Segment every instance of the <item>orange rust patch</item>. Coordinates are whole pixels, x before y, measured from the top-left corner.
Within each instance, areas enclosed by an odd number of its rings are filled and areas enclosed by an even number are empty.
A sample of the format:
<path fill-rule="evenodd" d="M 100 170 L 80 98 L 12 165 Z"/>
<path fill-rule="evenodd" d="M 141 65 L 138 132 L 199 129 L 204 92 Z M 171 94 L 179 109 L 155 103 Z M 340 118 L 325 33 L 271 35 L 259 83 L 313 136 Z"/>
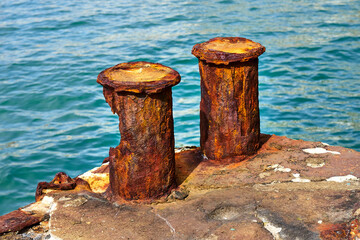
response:
<path fill-rule="evenodd" d="M 171 87 L 180 82 L 180 76 L 175 70 L 157 63 L 141 62 L 132 62 L 128 63 L 122 63 L 101 72 L 96 81 L 102 85 L 105 99 L 114 113 L 119 114 L 119 129 L 121 136 L 121 143 L 115 148 L 110 148 L 109 157 L 105 160 L 109 161 L 109 187 L 105 195 L 111 200 L 118 201 L 120 197 L 126 200 L 142 200 L 159 198 L 168 193 L 176 186 L 175 175 L 174 138 L 172 108 L 172 96 Z"/>
<path fill-rule="evenodd" d="M 231 53 L 246 53 L 255 48 L 259 48 L 261 45 L 252 41 L 247 39 L 243 41 L 239 41 L 233 42 L 227 39 L 217 39 L 204 45 L 204 48 L 211 50 L 226 52 Z"/>
<path fill-rule="evenodd" d="M 354 240 L 359 239 L 360 235 L 360 231 L 359 220 L 355 219 L 348 223 L 342 223 L 330 224 L 332 223 L 325 224 L 321 224 L 318 228 L 319 232 L 320 230 L 320 235 L 321 239 L 326 240 L 332 240 L 343 239 Z"/>
<path fill-rule="evenodd" d="M 203 153 L 211 160 L 224 161 L 228 158 L 234 161 L 243 161 L 245 158 L 237 156 L 254 154 L 259 149 L 260 133 L 260 124 L 258 98 L 258 61 L 255 60 L 244 63 L 240 62 L 232 63 L 227 66 L 223 65 L 216 65 L 200 60 L 199 65 L 201 80 L 200 124 L 200 142 Z"/>
<path fill-rule="evenodd" d="M 31 226 L 40 222 L 41 218 L 28 214 L 20 210 L 16 210 L 0 217 L 0 234 L 8 232 L 14 232 L 19 231 L 27 227 Z"/>
<path fill-rule="evenodd" d="M 206 42 L 194 45 L 191 53 L 201 60 L 209 63 L 218 64 L 222 64 L 227 65 L 233 62 L 246 62 L 256 58 L 265 52 L 265 47 L 260 44 L 245 38 L 235 37 L 220 37 L 214 38 Z"/>
<path fill-rule="evenodd" d="M 203 43 L 197 44 L 193 47 L 192 52 L 199 60 L 199 69 L 201 81 L 200 124 L 200 143 L 202 151 L 208 159 L 228 163 L 230 158 L 233 161 L 243 161 L 246 157 L 238 157 L 244 155 L 253 155 L 259 148 L 260 144 L 260 124 L 258 94 L 258 57 L 265 51 L 265 47 L 260 44 L 244 38 L 234 37 L 217 37 Z"/>
<path fill-rule="evenodd" d="M 85 180 L 77 178 L 73 179 L 63 172 L 60 172 L 55 175 L 54 179 L 50 182 L 42 182 L 38 183 L 37 190 L 36 188 L 35 201 L 39 201 L 43 198 L 45 194 L 53 191 L 54 190 L 71 190 L 80 191 L 84 190 L 91 191 L 91 189 L 89 185 Z"/>
<path fill-rule="evenodd" d="M 135 93 L 156 93 L 161 92 L 165 88 L 173 86 L 180 82 L 180 75 L 174 70 L 170 68 L 163 65 L 157 63 L 143 62 L 131 62 L 127 63 L 122 63 L 114 66 L 103 71 L 98 75 L 97 82 L 103 86 L 103 87 L 117 92 L 124 91 Z M 108 98 L 106 99 L 109 104 Z"/>
<path fill-rule="evenodd" d="M 108 76 L 111 81 L 121 82 L 126 81 L 124 82 L 130 81 L 141 82 L 156 81 L 161 79 L 165 77 L 170 71 L 166 68 L 158 69 L 160 68 L 155 68 L 149 67 L 152 65 L 145 65 L 142 67 L 124 68 L 120 68 L 115 71 L 109 72 Z"/>

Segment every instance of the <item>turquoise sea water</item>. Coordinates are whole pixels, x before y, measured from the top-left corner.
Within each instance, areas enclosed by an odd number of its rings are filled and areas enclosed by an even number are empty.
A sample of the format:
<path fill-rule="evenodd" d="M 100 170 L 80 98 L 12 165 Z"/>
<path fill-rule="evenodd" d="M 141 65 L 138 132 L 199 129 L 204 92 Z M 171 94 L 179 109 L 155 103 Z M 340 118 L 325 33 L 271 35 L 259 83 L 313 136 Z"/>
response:
<path fill-rule="evenodd" d="M 95 82 L 100 71 L 121 62 L 142 60 L 161 63 L 177 70 L 182 75 L 182 82 L 173 89 L 176 146 L 199 145 L 199 110 L 200 92 L 197 59 L 190 53 L 194 44 L 219 36 L 236 36 L 245 37 L 261 43 L 268 49 L 260 58 L 259 69 L 261 121 L 261 132 L 282 135 L 297 139 L 320 141 L 360 150 L 360 0 L 351 0 L 247 1 L 224 0 L 220 1 L 94 1 L 2 0 L 0 4 L 0 215 L 9 212 L 34 201 L 34 193 L 38 182 L 51 180 L 57 172 L 64 171 L 74 177 L 100 164 L 107 155 L 110 146 L 115 147 L 120 139 L 117 116 L 112 114 L 102 95 L 102 87 Z"/>

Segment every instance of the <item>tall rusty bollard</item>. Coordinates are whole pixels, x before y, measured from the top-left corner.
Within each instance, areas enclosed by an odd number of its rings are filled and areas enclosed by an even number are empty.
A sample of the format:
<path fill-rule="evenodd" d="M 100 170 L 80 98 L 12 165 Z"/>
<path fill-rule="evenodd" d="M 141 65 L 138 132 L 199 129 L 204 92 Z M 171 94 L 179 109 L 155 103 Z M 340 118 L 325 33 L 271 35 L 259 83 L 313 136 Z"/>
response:
<path fill-rule="evenodd" d="M 192 52 L 199 60 L 199 68 L 201 79 L 200 127 L 200 142 L 202 151 L 209 159 L 221 161 L 221 159 L 242 155 L 248 155 L 254 153 L 259 148 L 260 134 L 260 123 L 258 97 L 258 56 L 265 52 L 265 48 L 260 44 L 244 38 L 234 37 L 226 38 L 214 38 L 206 42 L 194 45 Z"/>
<path fill-rule="evenodd" d="M 109 159 L 110 181 L 107 193 L 108 197 L 116 201 L 121 199 L 130 200 L 142 200 L 159 198 L 176 186 L 175 179 L 174 136 L 171 87 L 180 82 L 180 75 L 175 70 L 157 63 L 141 62 L 131 62 L 116 65 L 103 71 L 98 75 L 97 82 L 103 86 L 103 94 L 112 111 L 119 116 L 119 128 L 121 136 L 120 144 L 114 149 L 110 149 Z"/>

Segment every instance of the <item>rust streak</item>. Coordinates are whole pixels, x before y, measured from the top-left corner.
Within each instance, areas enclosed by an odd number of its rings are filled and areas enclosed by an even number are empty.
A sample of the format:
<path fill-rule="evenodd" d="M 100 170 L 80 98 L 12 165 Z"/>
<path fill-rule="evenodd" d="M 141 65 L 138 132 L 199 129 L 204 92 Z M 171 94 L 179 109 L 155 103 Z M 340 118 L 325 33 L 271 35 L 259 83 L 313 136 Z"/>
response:
<path fill-rule="evenodd" d="M 202 151 L 210 160 L 222 161 L 227 158 L 233 157 L 238 160 L 243 158 L 235 158 L 235 156 L 254 154 L 259 149 L 260 135 L 260 123 L 258 97 L 258 58 L 266 49 L 260 44 L 244 38 L 215 38 L 203 43 L 197 44 L 193 47 L 192 53 L 199 59 L 199 70 L 201 78 L 200 128 L 200 142 Z"/>

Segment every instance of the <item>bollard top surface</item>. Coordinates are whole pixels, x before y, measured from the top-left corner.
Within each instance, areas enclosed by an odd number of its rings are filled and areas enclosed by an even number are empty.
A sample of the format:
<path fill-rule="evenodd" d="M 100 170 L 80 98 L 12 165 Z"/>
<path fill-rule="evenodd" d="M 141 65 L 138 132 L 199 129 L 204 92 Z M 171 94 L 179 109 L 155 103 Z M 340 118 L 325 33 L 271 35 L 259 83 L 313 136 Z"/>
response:
<path fill-rule="evenodd" d="M 174 86 L 179 83 L 181 78 L 178 72 L 169 67 L 163 65 L 158 63 L 154 63 L 146 62 L 140 61 L 142 62 L 135 62 L 121 63 L 110 68 L 106 69 L 99 74 L 97 78 L 97 82 L 103 86 L 111 88 L 118 92 L 147 93 L 157 93 L 161 91 L 165 88 Z"/>
<path fill-rule="evenodd" d="M 201 60 L 205 60 L 207 62 L 217 64 L 224 64 L 226 65 L 232 62 L 245 62 L 256 58 L 265 52 L 265 47 L 258 43 L 245 38 L 237 37 L 217 37 L 210 40 L 206 42 L 194 45 L 191 53 Z"/>

